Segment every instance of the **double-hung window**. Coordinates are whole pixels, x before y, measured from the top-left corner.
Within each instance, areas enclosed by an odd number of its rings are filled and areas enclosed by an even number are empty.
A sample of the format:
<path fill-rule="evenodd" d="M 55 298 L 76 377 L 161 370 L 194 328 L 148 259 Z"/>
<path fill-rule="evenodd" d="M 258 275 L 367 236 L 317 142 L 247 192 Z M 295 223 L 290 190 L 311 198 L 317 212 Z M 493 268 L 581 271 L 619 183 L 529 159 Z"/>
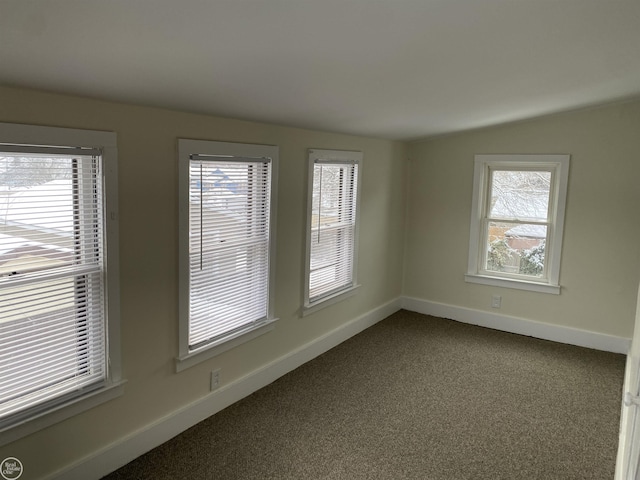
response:
<path fill-rule="evenodd" d="M 492 285 L 558 294 L 560 290 L 559 275 L 565 203 L 568 179 L 569 155 L 476 155 L 475 160 L 474 189 L 470 231 L 471 231 L 467 281 Z"/>
<path fill-rule="evenodd" d="M 276 146 L 254 145 L 180 139 L 179 144 L 179 183 L 180 335 L 180 354 L 177 364 L 178 371 L 263 332 L 273 320 L 271 307 L 274 243 L 273 239 L 275 178 L 278 150 Z"/>
<path fill-rule="evenodd" d="M 33 430 L 57 420 L 41 420 L 52 410 L 59 420 L 83 409 L 81 405 L 61 413 L 62 408 L 91 397 L 92 402 L 119 383 L 118 263 L 117 242 L 116 137 L 114 133 L 6 124 L 0 124 L 0 430 L 10 430 L 38 418 L 39 425 L 26 428 Z"/>
<path fill-rule="evenodd" d="M 357 286 L 356 279 L 357 226 L 359 182 L 362 152 L 322 150 L 309 150 L 309 174 L 307 228 L 307 243 L 304 308 L 312 312 L 313 307 L 329 300 L 333 301 L 352 291 Z"/>

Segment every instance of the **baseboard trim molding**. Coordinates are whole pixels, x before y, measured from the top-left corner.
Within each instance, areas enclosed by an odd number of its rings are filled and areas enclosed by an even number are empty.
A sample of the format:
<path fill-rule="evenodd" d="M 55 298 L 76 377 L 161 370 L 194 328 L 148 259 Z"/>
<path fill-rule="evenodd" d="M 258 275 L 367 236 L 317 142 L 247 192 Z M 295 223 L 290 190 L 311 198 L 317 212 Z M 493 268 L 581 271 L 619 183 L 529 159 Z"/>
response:
<path fill-rule="evenodd" d="M 402 297 L 402 308 L 411 311 L 503 331 L 568 344 L 616 353 L 628 354 L 631 342 L 630 338 L 620 337 L 584 330 L 545 323 L 527 319 L 429 301 L 427 300 L 409 297 Z"/>
<path fill-rule="evenodd" d="M 45 477 L 45 480 L 84 480 L 99 479 L 170 439 L 203 420 L 273 382 L 282 376 L 343 342 L 401 309 L 401 298 L 397 298 L 358 317 L 314 340 L 265 365 L 241 378 L 190 404 L 121 439 L 65 468 Z"/>

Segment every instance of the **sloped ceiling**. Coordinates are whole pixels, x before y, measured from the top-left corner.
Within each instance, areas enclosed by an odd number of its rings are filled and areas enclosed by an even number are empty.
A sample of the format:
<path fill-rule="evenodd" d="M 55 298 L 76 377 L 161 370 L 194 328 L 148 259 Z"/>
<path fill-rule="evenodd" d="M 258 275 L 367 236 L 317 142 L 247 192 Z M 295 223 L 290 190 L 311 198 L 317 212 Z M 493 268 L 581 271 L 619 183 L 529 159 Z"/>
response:
<path fill-rule="evenodd" d="M 620 100 L 640 95 L 640 0 L 51 0 L 0 0 L 0 83 L 105 99 L 314 129 L 395 139 L 411 140 Z"/>

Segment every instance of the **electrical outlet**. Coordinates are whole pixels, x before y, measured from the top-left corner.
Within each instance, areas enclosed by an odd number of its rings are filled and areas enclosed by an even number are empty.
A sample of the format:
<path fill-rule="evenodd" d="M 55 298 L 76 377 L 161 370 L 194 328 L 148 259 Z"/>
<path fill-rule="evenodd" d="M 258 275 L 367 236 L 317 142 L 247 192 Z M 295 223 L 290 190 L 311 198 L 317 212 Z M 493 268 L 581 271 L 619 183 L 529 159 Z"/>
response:
<path fill-rule="evenodd" d="M 219 388 L 220 384 L 220 369 L 218 369 L 211 372 L 210 390 L 213 391 Z"/>
<path fill-rule="evenodd" d="M 497 295 L 493 295 L 492 297 L 491 304 L 492 308 L 494 308 L 499 309 L 501 306 L 501 296 Z"/>

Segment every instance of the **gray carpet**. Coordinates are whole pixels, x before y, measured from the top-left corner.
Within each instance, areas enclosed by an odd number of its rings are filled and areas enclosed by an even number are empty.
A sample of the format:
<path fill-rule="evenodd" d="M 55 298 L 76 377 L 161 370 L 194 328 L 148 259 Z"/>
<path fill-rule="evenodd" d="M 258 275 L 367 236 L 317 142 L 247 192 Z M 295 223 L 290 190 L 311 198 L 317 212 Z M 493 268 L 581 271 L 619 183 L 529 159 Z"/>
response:
<path fill-rule="evenodd" d="M 402 310 L 268 386 L 197 425 L 104 478 L 108 480 L 137 479 L 169 480 L 231 479 L 425 479 L 431 480 L 528 479 L 614 479 L 625 357 L 491 330 Z"/>

